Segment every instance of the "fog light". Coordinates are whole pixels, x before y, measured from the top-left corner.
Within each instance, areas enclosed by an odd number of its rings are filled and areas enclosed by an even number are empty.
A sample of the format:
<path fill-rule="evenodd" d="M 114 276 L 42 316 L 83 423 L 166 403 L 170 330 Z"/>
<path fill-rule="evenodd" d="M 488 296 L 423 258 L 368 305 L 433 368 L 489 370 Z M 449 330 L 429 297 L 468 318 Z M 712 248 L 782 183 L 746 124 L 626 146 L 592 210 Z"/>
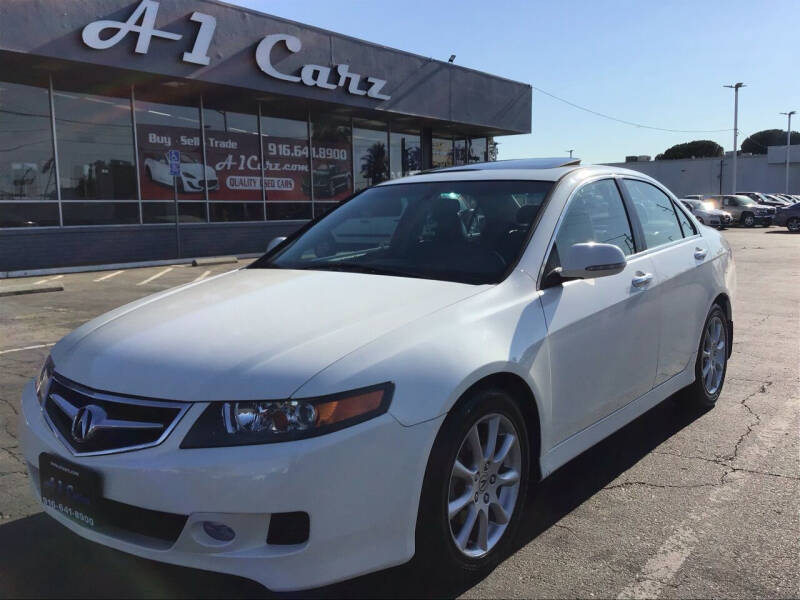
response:
<path fill-rule="evenodd" d="M 235 533 L 233 529 L 222 523 L 209 521 L 203 521 L 203 529 L 208 536 L 218 541 L 225 542 L 229 542 L 233 540 L 235 536 Z"/>

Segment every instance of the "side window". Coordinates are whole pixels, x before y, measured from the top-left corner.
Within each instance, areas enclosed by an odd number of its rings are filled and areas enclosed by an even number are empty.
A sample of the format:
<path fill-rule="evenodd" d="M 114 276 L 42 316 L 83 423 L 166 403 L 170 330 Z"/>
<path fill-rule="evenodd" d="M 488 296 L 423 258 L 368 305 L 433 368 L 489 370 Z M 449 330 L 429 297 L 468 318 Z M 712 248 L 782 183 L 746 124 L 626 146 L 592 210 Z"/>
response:
<path fill-rule="evenodd" d="M 624 182 L 632 200 L 643 229 L 646 247 L 651 248 L 682 239 L 683 235 L 673 206 L 669 197 L 656 187 L 646 182 L 630 179 L 626 179 Z"/>
<path fill-rule="evenodd" d="M 697 232 L 696 228 L 682 210 L 676 205 L 674 208 L 678 218 L 684 237 L 690 237 L 698 233 Z"/>
<path fill-rule="evenodd" d="M 545 270 L 545 275 L 560 265 L 559 252 L 563 253 L 574 244 L 589 242 L 608 243 L 618 246 L 627 257 L 635 252 L 634 240 L 628 217 L 621 197 L 614 181 L 609 179 L 586 184 L 575 193 L 567 208 L 558 230 Z"/>

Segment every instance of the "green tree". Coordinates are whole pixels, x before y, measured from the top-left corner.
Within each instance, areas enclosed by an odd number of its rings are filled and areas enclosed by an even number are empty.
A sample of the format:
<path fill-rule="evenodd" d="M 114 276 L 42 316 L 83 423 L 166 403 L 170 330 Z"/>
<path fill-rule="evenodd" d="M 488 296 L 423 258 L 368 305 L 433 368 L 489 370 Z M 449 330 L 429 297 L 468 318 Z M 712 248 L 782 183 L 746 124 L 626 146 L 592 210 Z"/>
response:
<path fill-rule="evenodd" d="M 769 146 L 786 146 L 786 130 L 773 129 L 759 131 L 753 134 L 744 140 L 741 145 L 741 153 L 766 154 Z M 790 145 L 800 144 L 800 133 L 792 130 L 790 138 Z"/>
<path fill-rule="evenodd" d="M 696 140 L 675 145 L 669 148 L 663 153 L 656 156 L 656 160 L 665 160 L 695 158 L 714 157 L 722 157 L 724 153 L 723 148 L 715 142 L 710 140 Z"/>

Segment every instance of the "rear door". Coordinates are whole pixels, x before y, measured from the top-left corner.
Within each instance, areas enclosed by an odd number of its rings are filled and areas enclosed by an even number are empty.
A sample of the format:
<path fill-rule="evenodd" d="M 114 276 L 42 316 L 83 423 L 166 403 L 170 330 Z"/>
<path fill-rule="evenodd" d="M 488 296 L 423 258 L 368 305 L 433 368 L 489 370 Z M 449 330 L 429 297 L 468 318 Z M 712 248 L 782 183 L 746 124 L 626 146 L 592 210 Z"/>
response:
<path fill-rule="evenodd" d="M 659 327 L 660 319 L 658 297 L 649 289 L 657 284 L 651 258 L 638 252 L 631 222 L 614 178 L 585 183 L 573 193 L 558 224 L 543 272 L 544 276 L 560 265 L 559 254 L 574 244 L 593 241 L 617 245 L 628 258 L 627 265 L 621 273 L 601 278 L 569 281 L 550 287 L 542 280 L 542 303 L 548 327 L 547 343 L 551 361 L 553 439 L 557 443 L 578 432 L 646 393 L 652 388 L 657 365 Z"/>
<path fill-rule="evenodd" d="M 708 292 L 702 267 L 710 261 L 708 244 L 699 234 L 694 224 L 664 190 L 648 182 L 627 178 L 622 181 L 630 202 L 635 210 L 645 247 L 658 276 L 658 282 L 652 291 L 661 301 L 660 343 L 658 365 L 655 384 L 660 384 L 685 369 L 693 357 L 699 342 L 699 336 L 709 303 Z"/>

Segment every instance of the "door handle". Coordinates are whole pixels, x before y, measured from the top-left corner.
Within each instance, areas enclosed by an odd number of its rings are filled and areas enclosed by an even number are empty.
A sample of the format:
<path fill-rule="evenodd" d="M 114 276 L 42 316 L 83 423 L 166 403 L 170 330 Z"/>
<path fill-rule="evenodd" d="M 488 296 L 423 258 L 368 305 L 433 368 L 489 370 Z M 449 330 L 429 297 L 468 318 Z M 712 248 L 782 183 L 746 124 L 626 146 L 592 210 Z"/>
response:
<path fill-rule="evenodd" d="M 632 281 L 632 285 L 635 287 L 640 288 L 647 286 L 652 280 L 654 276 L 650 273 L 646 273 L 641 271 L 637 271 Z"/>
<path fill-rule="evenodd" d="M 701 260 L 705 258 L 707 255 L 707 250 L 699 247 L 695 247 L 694 255 L 695 259 Z"/>

